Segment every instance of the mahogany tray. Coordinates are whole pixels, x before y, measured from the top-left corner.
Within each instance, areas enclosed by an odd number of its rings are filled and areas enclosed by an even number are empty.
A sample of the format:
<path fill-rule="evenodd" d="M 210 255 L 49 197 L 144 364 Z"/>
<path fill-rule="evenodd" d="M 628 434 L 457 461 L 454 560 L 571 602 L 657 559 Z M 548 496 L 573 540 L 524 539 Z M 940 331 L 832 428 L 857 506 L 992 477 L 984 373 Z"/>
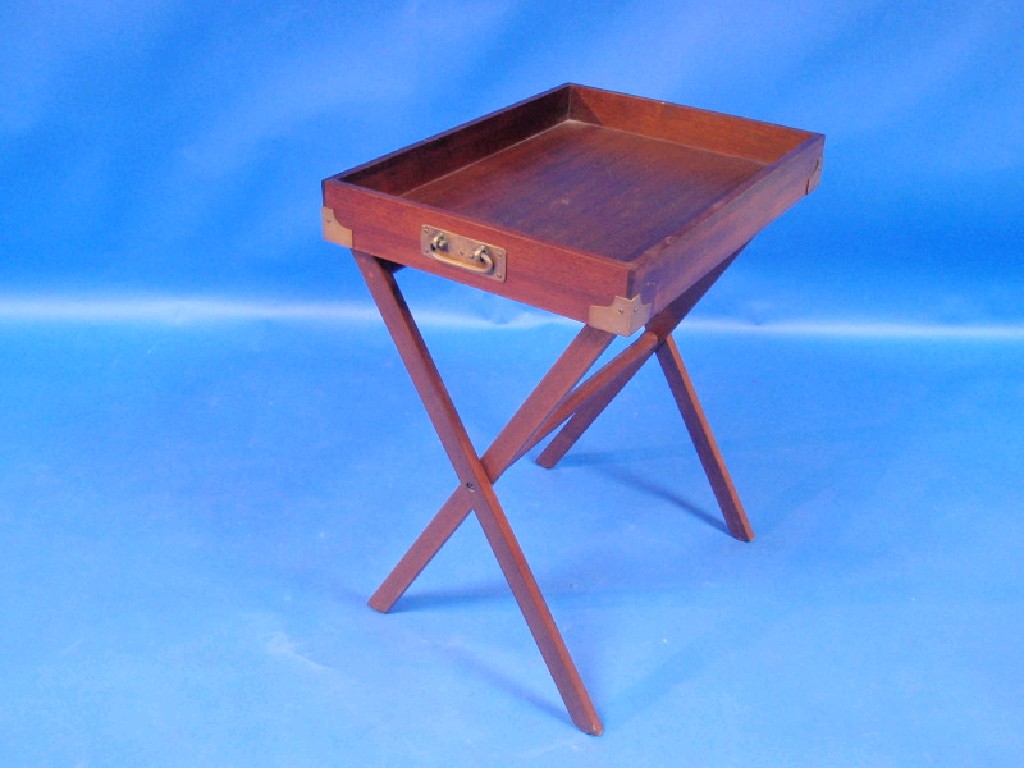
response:
<path fill-rule="evenodd" d="M 566 84 L 322 181 L 324 232 L 329 240 L 389 261 L 430 272 L 622 335 L 629 335 L 731 256 L 763 228 L 817 185 L 821 169 L 824 135 L 574 84 Z"/>

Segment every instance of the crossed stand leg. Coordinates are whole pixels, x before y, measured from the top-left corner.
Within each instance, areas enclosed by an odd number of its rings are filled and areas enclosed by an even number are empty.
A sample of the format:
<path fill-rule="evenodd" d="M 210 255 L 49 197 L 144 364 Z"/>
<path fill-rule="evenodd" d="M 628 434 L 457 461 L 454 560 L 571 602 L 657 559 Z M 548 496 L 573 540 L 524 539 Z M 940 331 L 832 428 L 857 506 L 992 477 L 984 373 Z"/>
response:
<path fill-rule="evenodd" d="M 564 422 L 564 427 L 537 460 L 542 466 L 553 467 L 640 368 L 652 355 L 656 354 L 733 536 L 751 541 L 753 534 L 670 334 L 739 252 L 657 315 L 635 341 L 584 383 L 579 383 L 615 337 L 607 332 L 585 325 L 481 457 L 476 452 L 388 265 L 368 254 L 354 251 L 355 259 L 459 479 L 459 485 L 369 600 L 370 606 L 384 613 L 389 610 L 469 514 L 474 510 L 574 723 L 583 731 L 598 736 L 604 728 L 492 487 L 505 471 Z"/>

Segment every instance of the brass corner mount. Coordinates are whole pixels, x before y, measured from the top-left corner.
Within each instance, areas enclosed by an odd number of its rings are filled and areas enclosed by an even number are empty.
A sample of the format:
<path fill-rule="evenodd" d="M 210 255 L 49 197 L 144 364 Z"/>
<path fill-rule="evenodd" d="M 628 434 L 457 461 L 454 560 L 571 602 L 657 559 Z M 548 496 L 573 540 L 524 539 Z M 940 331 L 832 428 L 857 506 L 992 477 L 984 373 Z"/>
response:
<path fill-rule="evenodd" d="M 353 235 L 352 230 L 342 225 L 337 221 L 333 209 L 324 205 L 321 210 L 322 226 L 323 238 L 328 241 L 342 246 L 348 248 L 353 248 Z"/>
<path fill-rule="evenodd" d="M 592 305 L 589 309 L 588 325 L 603 330 L 623 336 L 630 336 L 647 323 L 652 314 L 652 305 L 643 303 L 639 295 L 628 299 L 616 296 L 610 305 L 606 306 Z"/>

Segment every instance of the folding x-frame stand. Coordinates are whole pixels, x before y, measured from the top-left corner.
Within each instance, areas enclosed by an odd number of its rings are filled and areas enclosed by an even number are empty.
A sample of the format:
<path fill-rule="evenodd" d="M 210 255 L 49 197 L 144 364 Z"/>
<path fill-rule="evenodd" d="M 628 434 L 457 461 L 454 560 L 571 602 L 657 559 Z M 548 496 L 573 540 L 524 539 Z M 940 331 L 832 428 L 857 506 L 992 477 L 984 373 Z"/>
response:
<path fill-rule="evenodd" d="M 458 477 L 456 489 L 368 602 L 376 610 L 387 613 L 470 512 L 474 511 L 516 599 L 574 723 L 587 734 L 599 735 L 604 728 L 493 489 L 500 475 L 564 422 L 563 428 L 537 459 L 542 466 L 553 467 L 646 361 L 656 354 L 732 535 L 747 542 L 754 536 L 670 332 L 676 327 L 731 262 L 738 252 L 656 315 L 632 344 L 581 385 L 581 380 L 614 339 L 609 332 L 585 325 L 481 457 L 477 454 L 394 278 L 394 265 L 357 250 L 352 253 Z"/>

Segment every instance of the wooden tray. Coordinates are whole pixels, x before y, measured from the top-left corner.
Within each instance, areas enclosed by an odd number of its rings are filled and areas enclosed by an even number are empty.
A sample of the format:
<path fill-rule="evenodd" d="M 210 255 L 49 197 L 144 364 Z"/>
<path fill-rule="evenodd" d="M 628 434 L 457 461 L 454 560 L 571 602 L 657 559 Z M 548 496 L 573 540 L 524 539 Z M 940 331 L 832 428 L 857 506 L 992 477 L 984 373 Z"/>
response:
<path fill-rule="evenodd" d="M 567 84 L 323 181 L 324 229 L 327 239 L 383 259 L 434 273 L 627 336 L 741 247 L 792 204 L 815 188 L 820 174 L 824 135 L 581 86 Z M 453 243 L 484 245 L 489 255 L 503 255 L 504 261 L 485 275 L 470 270 L 474 265 L 439 261 L 426 244 L 440 231 Z"/>

